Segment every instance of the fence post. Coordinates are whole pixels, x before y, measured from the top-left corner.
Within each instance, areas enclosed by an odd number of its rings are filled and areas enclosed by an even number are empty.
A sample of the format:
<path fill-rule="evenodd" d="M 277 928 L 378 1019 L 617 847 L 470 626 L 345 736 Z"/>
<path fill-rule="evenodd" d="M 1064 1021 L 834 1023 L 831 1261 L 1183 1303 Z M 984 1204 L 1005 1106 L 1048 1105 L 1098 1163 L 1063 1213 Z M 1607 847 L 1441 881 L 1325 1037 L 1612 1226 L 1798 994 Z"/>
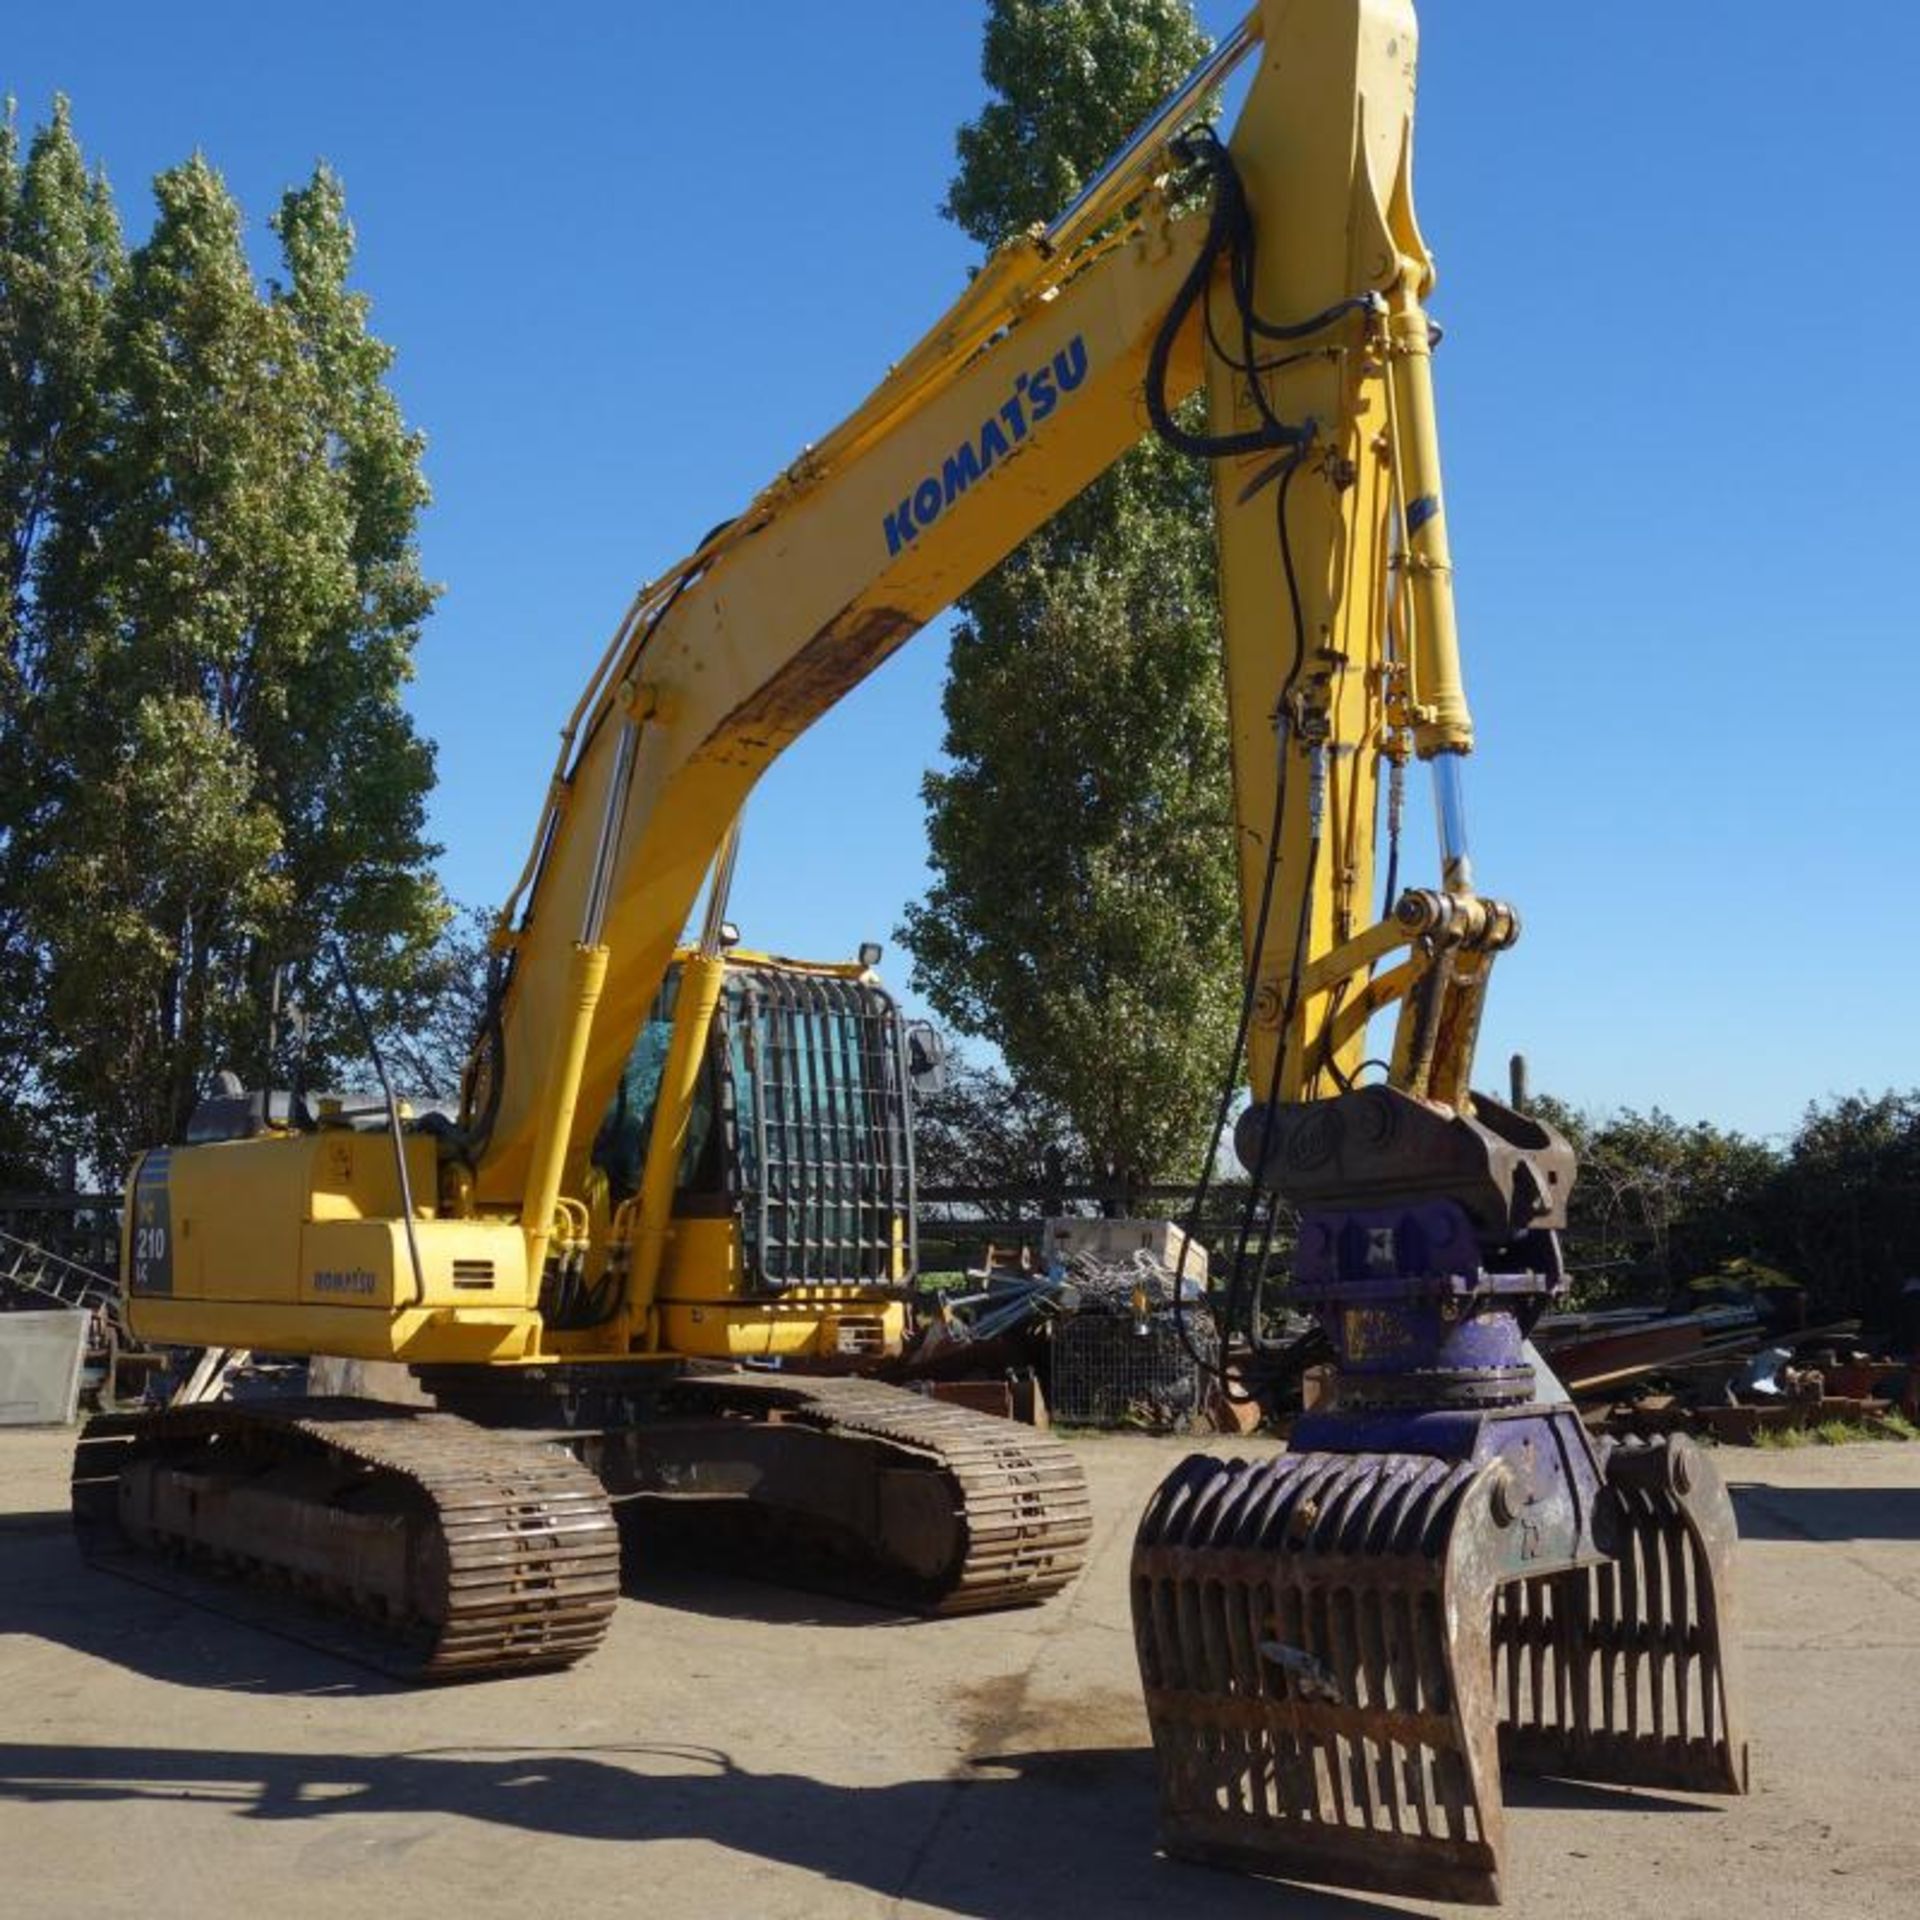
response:
<path fill-rule="evenodd" d="M 1521 1052 L 1515 1052 L 1510 1059 L 1510 1105 L 1516 1112 L 1525 1113 L 1529 1110 L 1530 1097 L 1529 1074 L 1527 1056 Z"/>

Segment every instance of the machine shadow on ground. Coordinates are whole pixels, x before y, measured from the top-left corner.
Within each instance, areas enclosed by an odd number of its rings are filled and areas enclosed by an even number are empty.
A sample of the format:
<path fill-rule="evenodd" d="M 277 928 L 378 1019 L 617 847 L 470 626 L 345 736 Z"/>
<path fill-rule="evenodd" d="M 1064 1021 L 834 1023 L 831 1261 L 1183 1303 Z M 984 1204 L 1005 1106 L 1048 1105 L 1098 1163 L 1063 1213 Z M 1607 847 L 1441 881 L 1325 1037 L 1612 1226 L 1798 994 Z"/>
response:
<path fill-rule="evenodd" d="M 1506 1808 L 1561 1812 L 1593 1812 L 1661 1816 L 1672 1813 L 1706 1815 L 1725 1812 L 1722 1802 L 1704 1798 L 1683 1798 L 1653 1789 L 1577 1780 L 1564 1777 L 1522 1773 L 1509 1766 L 1502 1771 L 1502 1793 Z"/>
<path fill-rule="evenodd" d="M 105 1571 L 88 1570 L 80 1560 L 65 1510 L 9 1515 L 0 1527 L 0 1635 L 28 1634 L 166 1683 L 224 1692 L 343 1697 L 405 1691 L 405 1684 L 307 1639 L 267 1608 L 255 1608 L 243 1588 L 223 1598 L 209 1586 L 206 1604 Z M 630 1545 L 623 1567 L 623 1597 L 689 1615 L 776 1625 L 880 1629 L 921 1625 L 920 1617 L 843 1598 L 781 1586 L 731 1567 L 716 1567 L 678 1546 L 634 1554 Z"/>
<path fill-rule="evenodd" d="M 0 1636 L 29 1635 L 166 1683 L 222 1692 L 317 1697 L 351 1697 L 400 1691 L 398 1683 L 323 1650 L 283 1636 L 261 1622 L 230 1617 L 124 1578 L 88 1569 L 80 1559 L 65 1512 L 16 1515 L 0 1533 Z"/>
<path fill-rule="evenodd" d="M 39 1806 L 183 1799 L 214 1803 L 234 1817 L 255 1822 L 462 1817 L 567 1841 L 697 1841 L 977 1920 L 1054 1920 L 1062 1911 L 1179 1912 L 1204 1906 L 1211 1920 L 1269 1920 L 1282 1902 L 1292 1920 L 1383 1920 L 1404 1910 L 1357 1895 L 1222 1874 L 1165 1859 L 1154 1851 L 1157 1794 L 1152 1751 L 1143 1744 L 984 1752 L 937 1777 L 858 1787 L 741 1765 L 723 1750 L 677 1745 L 461 1746 L 376 1754 L 184 1750 L 152 1745 L 74 1745 L 0 1743 L 0 1803 Z M 0 1535 L 0 1634 L 30 1634 L 166 1683 L 241 1694 L 347 1698 L 396 1691 L 395 1685 L 322 1652 L 107 1574 L 83 1574 L 62 1513 L 24 1515 Z M 722 1616 L 873 1624 L 875 1610 L 671 1564 L 651 1570 L 628 1588 L 649 1603 L 671 1605 L 676 1586 L 689 1607 Z M 1508 1773 L 1505 1790 L 1511 1807 L 1648 1816 L 1717 1810 L 1688 1798 Z"/>
<path fill-rule="evenodd" d="M 701 1548 L 688 1537 L 639 1519 L 626 1510 L 619 1510 L 622 1548 L 622 1591 L 626 1597 L 681 1613 L 774 1625 L 870 1629 L 919 1624 L 922 1616 L 893 1607 L 817 1588 L 782 1583 L 776 1576 L 758 1574 L 748 1548 Z"/>
<path fill-rule="evenodd" d="M 1791 1487 L 1736 1481 L 1729 1484 L 1742 1540 L 1833 1542 L 1845 1540 L 1920 1541 L 1920 1489 L 1908 1487 Z"/>
<path fill-rule="evenodd" d="M 754 1773 L 718 1750 L 675 1746 L 461 1748 L 376 1755 L 255 1752 L 194 1753 L 156 1747 L 0 1744 L 0 1800 L 33 1806 L 186 1799 L 215 1800 L 240 1818 L 264 1821 L 340 1820 L 368 1814 L 467 1818 L 566 1839 L 629 1842 L 697 1840 L 978 1920 L 1054 1920 L 1066 1909 L 1176 1912 L 1203 1905 L 1212 1920 L 1269 1920 L 1282 1899 L 1292 1920 L 1379 1920 L 1402 1911 L 1356 1896 L 1219 1874 L 1153 1854 L 1152 1754 L 1117 1749 L 999 1755 L 960 1776 L 851 1788 L 783 1772 Z"/>

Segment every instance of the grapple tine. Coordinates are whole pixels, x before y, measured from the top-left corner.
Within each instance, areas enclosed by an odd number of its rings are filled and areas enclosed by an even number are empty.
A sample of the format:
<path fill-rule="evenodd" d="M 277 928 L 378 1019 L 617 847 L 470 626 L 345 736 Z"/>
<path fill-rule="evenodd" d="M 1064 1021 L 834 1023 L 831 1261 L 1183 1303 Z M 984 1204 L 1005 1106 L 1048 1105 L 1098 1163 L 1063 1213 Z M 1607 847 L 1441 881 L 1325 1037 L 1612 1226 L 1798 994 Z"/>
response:
<path fill-rule="evenodd" d="M 1215 1609 L 1220 1620 L 1224 1653 L 1230 1688 L 1235 1695 L 1258 1696 L 1257 1643 L 1248 1631 L 1246 1587 L 1223 1583 L 1213 1590 Z M 1260 1803 L 1260 1765 L 1258 1728 L 1249 1722 L 1231 1730 L 1226 1741 L 1233 1762 L 1230 1780 L 1233 1798 L 1249 1812 Z"/>
<path fill-rule="evenodd" d="M 1338 1594 L 1316 1584 L 1308 1590 L 1307 1598 L 1313 1625 L 1309 1645 L 1316 1650 L 1330 1678 L 1333 1701 L 1341 1705 L 1352 1704 L 1351 1667 L 1343 1658 L 1336 1622 Z M 1343 1827 L 1350 1823 L 1350 1784 L 1347 1772 L 1345 1745 L 1338 1721 L 1329 1726 L 1324 1720 L 1317 1734 L 1317 1744 L 1323 1757 L 1331 1799 L 1331 1819 Z"/>
<path fill-rule="evenodd" d="M 1511 1597 L 1504 1590 L 1495 1594 L 1493 1633 L 1494 1662 L 1493 1681 L 1495 1696 L 1503 1719 L 1511 1720 L 1518 1716 L 1517 1670 L 1510 1653 L 1513 1637 L 1511 1618 Z"/>
<path fill-rule="evenodd" d="M 1425 1600 L 1417 1593 L 1401 1588 L 1388 1588 L 1382 1595 L 1398 1638 L 1394 1654 L 1398 1704 L 1403 1711 L 1415 1714 L 1433 1709 L 1435 1698 L 1426 1684 L 1422 1646 Z M 1415 1832 L 1444 1837 L 1444 1822 L 1437 1820 L 1438 1792 L 1434 1751 L 1427 1742 L 1412 1740 L 1403 1743 L 1403 1762 L 1412 1788 L 1406 1800 Z M 1397 1487 L 1385 1505 L 1381 1532 L 1374 1545 L 1378 1551 L 1393 1551 L 1396 1539 L 1420 1526 L 1418 1507 L 1423 1477 L 1403 1460 L 1397 1462 Z"/>
<path fill-rule="evenodd" d="M 1565 1685 L 1566 1708 L 1562 1719 L 1577 1738 L 1585 1739 L 1591 1733 L 1595 1658 L 1590 1627 L 1590 1610 L 1582 1601 L 1600 1578 L 1600 1570 L 1575 1570 L 1558 1577 L 1562 1590 L 1560 1604 L 1564 1635 Z"/>
<path fill-rule="evenodd" d="M 1687 1539 L 1683 1527 L 1671 1525 L 1661 1528 L 1667 1572 L 1668 1614 L 1668 1653 L 1664 1662 L 1673 1700 L 1675 1737 L 1683 1751 L 1690 1740 L 1690 1716 L 1689 1710 L 1690 1656 L 1695 1636 Z"/>
<path fill-rule="evenodd" d="M 1656 1744 L 1664 1748 L 1667 1738 L 1668 1647 L 1670 1614 L 1666 1558 L 1660 1517 L 1648 1498 L 1641 1522 L 1641 1541 L 1644 1559 L 1643 1607 L 1645 1611 L 1645 1649 L 1652 1735 Z"/>
<path fill-rule="evenodd" d="M 1423 1710 L 1417 1650 L 1417 1607 L 1414 1597 L 1406 1592 L 1389 1590 L 1381 1596 L 1388 1618 L 1397 1711 L 1414 1716 Z M 1397 1742 L 1398 1766 L 1403 1788 L 1402 1804 L 1416 1832 L 1425 1837 L 1434 1831 L 1430 1815 L 1432 1784 L 1427 1747 L 1415 1739 Z"/>
<path fill-rule="evenodd" d="M 1561 1659 L 1570 1705 L 1549 1722 L 1538 1701 L 1501 1728 L 1502 1755 L 1518 1768 L 1626 1783 L 1734 1793 L 1747 1791 L 1748 1761 L 1730 1656 L 1732 1557 L 1737 1538 L 1731 1505 L 1717 1472 L 1693 1442 L 1677 1437 L 1613 1450 L 1606 1464 L 1606 1488 L 1616 1531 L 1610 1563 L 1553 1576 L 1561 1646 L 1578 1651 Z"/>
<path fill-rule="evenodd" d="M 1609 1560 L 1590 1572 L 1594 1602 L 1587 1615 L 1598 1650 L 1597 1669 L 1594 1679 L 1600 1710 L 1600 1726 L 1591 1730 L 1609 1739 L 1616 1733 L 1616 1690 L 1621 1661 L 1618 1625 L 1620 1618 L 1618 1561 Z M 1588 1719 L 1590 1728 L 1593 1716 L 1589 1706 Z"/>
<path fill-rule="evenodd" d="M 1305 1733 L 1290 1714 L 1273 1731 L 1277 1743 L 1284 1743 L 1290 1753 L 1293 1791 L 1289 1802 L 1275 1811 L 1307 1818 L 1321 1817 L 1318 1812 L 1328 1800 L 1320 1784 L 1323 1770 L 1316 1741 Z M 1287 1580 L 1277 1585 L 1275 1591 L 1284 1601 L 1276 1611 L 1277 1643 L 1290 1646 L 1306 1645 L 1305 1612 L 1301 1590 L 1295 1581 Z M 1293 1686 L 1284 1669 L 1271 1662 L 1265 1664 L 1271 1679 L 1272 1696 L 1283 1701 L 1291 1698 Z"/>
<path fill-rule="evenodd" d="M 1643 1591 L 1644 1530 L 1638 1495 L 1623 1493 L 1621 1502 L 1623 1517 L 1621 1548 L 1618 1558 L 1620 1584 L 1618 1626 L 1621 1635 L 1623 1696 L 1622 1701 L 1625 1737 L 1632 1742 L 1641 1738 L 1641 1647 L 1640 1628 L 1645 1618 Z"/>
<path fill-rule="evenodd" d="M 1358 1662 L 1365 1679 L 1367 1704 L 1373 1708 L 1383 1728 L 1391 1725 L 1395 1704 L 1381 1618 L 1384 1596 L 1376 1589 L 1360 1588 L 1355 1595 Z M 1392 1738 L 1385 1734 L 1363 1742 L 1363 1762 L 1372 1824 L 1397 1832 L 1403 1823 Z"/>
<path fill-rule="evenodd" d="M 1529 1625 L 1528 1672 L 1533 1714 L 1544 1718 L 1547 1698 L 1545 1688 L 1548 1641 L 1547 1609 L 1550 1582 L 1543 1578 L 1518 1583 Z"/>

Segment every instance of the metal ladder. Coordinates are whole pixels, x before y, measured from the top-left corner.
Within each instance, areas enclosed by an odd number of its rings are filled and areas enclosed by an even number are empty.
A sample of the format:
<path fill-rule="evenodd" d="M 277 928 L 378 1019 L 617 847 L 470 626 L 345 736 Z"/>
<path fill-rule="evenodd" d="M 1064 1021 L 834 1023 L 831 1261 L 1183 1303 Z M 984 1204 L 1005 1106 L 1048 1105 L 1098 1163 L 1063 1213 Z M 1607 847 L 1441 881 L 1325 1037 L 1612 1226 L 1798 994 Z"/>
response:
<path fill-rule="evenodd" d="M 0 1229 L 0 1296 L 11 1290 L 67 1309 L 101 1311 L 107 1334 L 108 1399 L 117 1397 L 120 1362 L 146 1351 L 129 1331 L 116 1278 Z M 210 1347 L 202 1351 L 192 1369 L 168 1397 L 170 1406 L 195 1405 L 221 1397 L 230 1374 L 250 1361 L 249 1350 Z"/>
<path fill-rule="evenodd" d="M 121 1312 L 117 1279 L 0 1229 L 0 1288 L 13 1288 L 46 1300 L 50 1305 L 81 1310 L 102 1309 L 118 1334 L 126 1335 Z"/>

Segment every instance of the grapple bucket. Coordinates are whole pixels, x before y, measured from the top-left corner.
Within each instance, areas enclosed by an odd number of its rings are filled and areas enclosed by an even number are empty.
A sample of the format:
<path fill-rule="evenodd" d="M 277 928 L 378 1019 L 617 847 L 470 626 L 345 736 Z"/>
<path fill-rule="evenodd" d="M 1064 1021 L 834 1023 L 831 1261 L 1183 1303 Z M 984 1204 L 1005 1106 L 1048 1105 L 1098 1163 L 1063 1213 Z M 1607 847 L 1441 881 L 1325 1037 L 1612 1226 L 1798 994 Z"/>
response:
<path fill-rule="evenodd" d="M 1162 1486 L 1141 1522 L 1131 1571 L 1135 1630 L 1161 1783 L 1163 1831 L 1168 1851 L 1214 1864 L 1403 1894 L 1486 1902 L 1499 1900 L 1503 1819 L 1499 1761 L 1602 1778 L 1742 1792 L 1746 1769 L 1722 1650 L 1733 1524 L 1726 1496 L 1707 1461 L 1686 1446 L 1618 1450 L 1608 1461 L 1602 1533 L 1611 1558 L 1528 1575 L 1528 1520 L 1504 1461 L 1454 1462 L 1415 1454 L 1302 1452 L 1255 1463 L 1192 1456 Z"/>

